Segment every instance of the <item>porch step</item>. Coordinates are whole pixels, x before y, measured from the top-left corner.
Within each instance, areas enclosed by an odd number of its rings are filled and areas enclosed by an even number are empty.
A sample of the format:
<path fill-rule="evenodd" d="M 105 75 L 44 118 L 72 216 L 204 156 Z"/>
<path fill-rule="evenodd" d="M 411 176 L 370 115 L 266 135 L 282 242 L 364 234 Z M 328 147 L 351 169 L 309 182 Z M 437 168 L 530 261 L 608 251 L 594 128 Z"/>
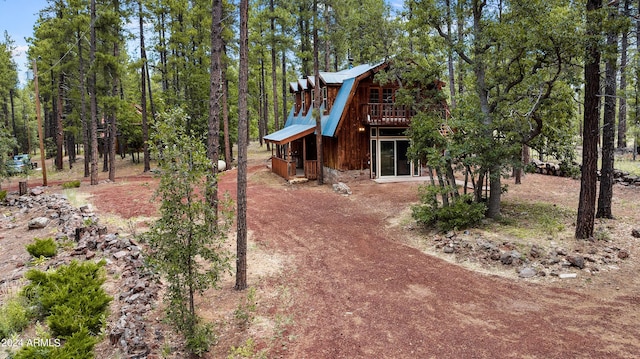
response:
<path fill-rule="evenodd" d="M 309 181 L 309 179 L 302 177 L 295 177 L 297 178 L 292 178 L 287 181 L 291 184 L 305 183 Z"/>

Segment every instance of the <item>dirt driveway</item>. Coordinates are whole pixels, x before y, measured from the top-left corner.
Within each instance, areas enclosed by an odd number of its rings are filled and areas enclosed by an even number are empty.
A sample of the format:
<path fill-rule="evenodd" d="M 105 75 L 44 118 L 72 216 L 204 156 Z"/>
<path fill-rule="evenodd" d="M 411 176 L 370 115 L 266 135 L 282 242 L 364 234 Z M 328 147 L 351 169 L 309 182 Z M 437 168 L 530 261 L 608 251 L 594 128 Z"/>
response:
<path fill-rule="evenodd" d="M 310 184 L 292 187 L 250 186 L 249 226 L 256 242 L 273 251 L 284 254 L 293 273 L 287 276 L 292 289 L 294 324 L 290 331 L 295 337 L 285 352 L 279 352 L 283 357 L 294 358 L 629 358 L 640 356 L 640 288 L 636 279 L 619 295 L 598 294 L 598 289 L 574 291 L 552 286 L 475 273 L 407 246 L 407 237 L 416 235 L 398 220 L 410 202 L 416 201 L 416 184 L 382 184 L 363 182 L 352 185 L 353 196 L 345 197 L 334 193 L 328 188 Z"/>
<path fill-rule="evenodd" d="M 221 329 L 219 343 L 208 356 L 212 358 L 227 358 L 230 346 L 239 347 L 248 338 L 255 338 L 255 351 L 262 351 L 269 358 L 632 358 L 640 356 L 640 283 L 635 265 L 611 280 L 554 283 L 515 279 L 471 271 L 420 250 L 411 244 L 421 240 L 420 233 L 410 225 L 408 206 L 417 200 L 417 183 L 398 183 L 378 184 L 367 181 L 350 183 L 353 194 L 347 197 L 333 192 L 330 187 L 312 183 L 289 185 L 269 172 L 262 160 L 250 164 L 248 222 L 250 234 L 249 259 L 249 285 L 256 288 L 258 307 L 254 324 L 247 330 Z M 116 182 L 81 189 L 110 225 L 134 230 L 156 212 L 154 206 L 148 204 L 156 182 L 150 175 L 121 178 Z M 205 318 L 233 323 L 233 312 L 243 295 L 232 290 L 233 280 L 230 276 L 219 289 L 200 300 Z M 545 192 L 567 190 L 567 180 L 539 176 L 527 180 L 544 181 Z M 235 196 L 236 174 L 232 169 L 224 174 L 220 184 L 221 190 Z M 109 222 L 112 217 L 122 218 L 121 223 Z M 159 353 L 163 344 L 155 346 Z"/>

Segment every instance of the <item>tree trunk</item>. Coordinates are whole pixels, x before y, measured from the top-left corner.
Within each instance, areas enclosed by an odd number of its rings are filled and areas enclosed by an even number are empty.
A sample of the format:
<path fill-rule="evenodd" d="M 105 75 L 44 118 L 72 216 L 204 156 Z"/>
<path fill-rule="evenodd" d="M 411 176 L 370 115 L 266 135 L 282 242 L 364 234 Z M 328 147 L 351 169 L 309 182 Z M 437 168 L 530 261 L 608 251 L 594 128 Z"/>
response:
<path fill-rule="evenodd" d="M 330 27 L 329 4 L 325 4 L 324 9 L 324 38 L 325 36 L 324 43 L 324 71 L 329 73 L 330 69 L 330 50 L 329 29 Z"/>
<path fill-rule="evenodd" d="M 586 44 L 585 71 L 585 86 L 583 140 L 583 144 L 581 185 L 575 235 L 576 239 L 585 239 L 593 237 L 596 195 L 597 148 L 599 136 L 600 101 L 599 96 L 600 83 L 599 70 L 601 56 L 597 39 L 601 29 L 601 23 L 596 12 L 602 7 L 602 0 L 588 0 L 586 5 L 587 13 L 587 37 L 592 39 Z"/>
<path fill-rule="evenodd" d="M 441 193 L 442 205 L 444 207 L 449 207 L 450 205 L 449 199 L 449 195 L 446 187 L 447 185 L 444 180 L 442 173 L 441 167 L 436 165 L 435 169 L 438 185 L 440 188 Z"/>
<path fill-rule="evenodd" d="M 282 68 L 282 86 L 283 108 L 283 127 L 286 122 L 287 118 L 288 111 L 287 106 L 287 90 L 288 86 L 287 81 L 287 74 L 286 67 L 287 69 L 286 55 L 286 51 L 287 50 L 283 49 L 282 54 L 281 64 Z M 280 127 L 274 129 L 279 131 Z"/>
<path fill-rule="evenodd" d="M 606 62 L 605 77 L 604 120 L 602 132 L 602 159 L 599 194 L 597 204 L 596 218 L 613 218 L 612 211 L 613 182 L 615 133 L 616 93 L 616 77 L 617 71 L 616 66 L 618 37 L 616 33 L 612 32 L 607 34 L 607 47 L 613 50 L 613 52 Z M 614 10 L 609 8 L 610 12 L 609 18 L 613 21 L 615 19 Z"/>
<path fill-rule="evenodd" d="M 482 12 L 484 4 L 474 4 L 473 8 L 474 34 L 477 39 L 474 45 L 474 71 L 476 78 L 476 89 L 480 104 L 480 108 L 483 115 L 483 125 L 486 126 L 484 135 L 488 141 L 493 142 L 493 132 L 490 127 L 492 123 L 491 112 L 489 104 L 489 93 L 486 81 L 486 64 L 484 63 L 483 56 L 485 51 L 479 39 L 482 31 Z M 487 217 L 492 218 L 496 218 L 500 216 L 501 187 L 501 169 L 499 165 L 494 165 L 487 169 L 490 181 L 489 194 L 487 205 Z"/>
<path fill-rule="evenodd" d="M 220 106 L 222 95 L 221 59 L 222 53 L 222 13 L 223 9 L 222 0 L 212 0 L 212 19 L 210 41 L 211 39 L 210 80 L 209 109 L 208 132 L 208 147 L 207 152 L 208 156 L 211 161 L 211 182 L 209 188 L 208 199 L 209 205 L 213 206 L 217 219 L 218 203 L 218 186 L 217 182 L 219 150 Z"/>
<path fill-rule="evenodd" d="M 72 133 L 68 133 L 66 137 L 66 145 L 69 165 L 69 169 L 72 169 L 73 165 L 73 162 L 74 164 L 76 160 L 75 143 L 75 137 Z"/>
<path fill-rule="evenodd" d="M 450 46 L 447 55 L 449 82 L 450 100 L 452 109 L 456 108 L 455 87 L 455 71 L 454 66 L 453 51 Z M 446 20 L 447 24 L 447 34 L 452 38 L 452 22 L 451 5 L 450 0 L 446 1 L 447 12 L 447 16 Z"/>
<path fill-rule="evenodd" d="M 247 164 L 248 110 L 247 106 L 248 88 L 248 28 L 247 24 L 248 16 L 248 0 L 240 0 L 240 22 L 239 26 L 240 32 L 239 68 L 238 121 L 238 167 L 237 190 L 237 248 L 236 271 L 236 279 L 235 290 L 243 290 L 247 288 L 247 260 L 246 256 L 247 248 L 247 225 L 246 221 L 247 209 Z"/>
<path fill-rule="evenodd" d="M 95 26 L 96 16 L 96 7 L 95 0 L 91 0 L 90 42 L 90 62 L 91 70 L 89 82 L 90 107 L 91 115 L 90 123 L 91 145 L 91 185 L 98 185 L 98 152 L 97 129 L 97 108 L 96 79 L 95 59 L 96 57 L 96 30 Z"/>
<path fill-rule="evenodd" d="M 141 109 L 142 125 L 143 157 L 144 167 L 143 171 L 146 172 L 150 171 L 150 156 L 148 144 L 149 135 L 148 134 L 147 108 L 146 97 L 146 70 L 147 62 L 144 37 L 144 21 L 142 0 L 138 0 L 140 38 L 140 47 L 142 64 L 141 71 Z"/>
<path fill-rule="evenodd" d="M 158 41 L 160 61 L 161 82 L 162 86 L 162 91 L 164 92 L 168 91 L 169 87 L 167 56 L 165 29 L 166 26 L 164 9 L 165 8 L 161 7 L 161 12 L 159 16 L 159 28 Z"/>
<path fill-rule="evenodd" d="M 268 134 L 269 107 L 268 102 L 268 94 L 266 90 L 266 79 L 265 60 L 265 56 L 262 56 L 261 63 L 261 78 L 262 100 L 263 98 L 262 107 L 262 119 L 263 117 L 262 124 L 262 135 L 260 139 L 261 146 L 263 142 L 262 138 Z M 267 143 L 267 148 L 269 148 L 269 143 Z"/>
<path fill-rule="evenodd" d="M 279 124 L 279 109 L 277 83 L 277 73 L 276 52 L 275 25 L 274 4 L 274 0 L 270 0 L 270 6 L 271 14 L 270 25 L 271 35 L 273 40 L 271 44 L 271 68 L 272 88 L 273 96 L 274 118 L 274 130 L 278 130 L 280 125 Z"/>
<path fill-rule="evenodd" d="M 268 105 L 266 105 L 265 80 L 264 57 L 261 50 L 260 67 L 259 90 L 259 103 L 258 114 L 259 118 L 258 125 L 258 132 L 260 147 L 264 146 L 263 145 L 263 138 L 266 134 L 266 122 Z"/>
<path fill-rule="evenodd" d="M 84 59 L 82 55 L 82 40 L 83 40 L 81 31 L 78 28 L 77 33 L 77 39 L 80 85 L 80 96 L 81 100 L 80 113 L 80 118 L 82 129 L 82 138 L 84 153 L 84 176 L 86 178 L 90 176 L 90 162 L 91 154 L 90 141 L 91 135 L 86 115 L 86 103 L 85 90 L 86 84 L 85 80 Z"/>
<path fill-rule="evenodd" d="M 318 0 L 314 0 L 313 7 L 313 62 L 315 81 L 316 82 L 314 90 L 315 103 L 312 105 L 314 109 L 313 115 L 316 123 L 317 161 L 318 171 L 317 182 L 320 186 L 324 183 L 323 168 L 323 159 L 322 132 L 320 107 L 321 101 L 319 77 L 319 44 L 318 27 L 317 4 Z"/>
<path fill-rule="evenodd" d="M 227 165 L 227 169 L 229 169 L 233 160 L 231 151 L 232 149 L 232 145 L 230 135 L 230 129 L 228 109 L 228 98 L 229 82 L 227 79 L 227 62 L 222 60 L 221 65 L 221 77 L 224 85 L 222 91 L 223 89 L 222 98 L 222 110 L 224 133 L 225 159 Z M 226 46 L 223 42 L 223 58 L 226 58 Z"/>
<path fill-rule="evenodd" d="M 64 89 L 64 75 L 62 71 L 61 71 L 58 78 L 57 95 L 56 128 L 55 132 L 56 146 L 56 156 L 55 161 L 56 169 L 60 171 L 63 169 L 63 156 L 64 140 L 63 119 L 62 121 L 63 113 L 63 101 L 62 101 Z"/>
<path fill-rule="evenodd" d="M 109 120 L 109 181 L 115 182 L 116 169 L 115 162 L 116 156 L 117 134 L 117 116 L 116 109 L 113 109 L 113 112 Z M 118 98 L 118 88 L 119 76 L 116 72 L 114 75 L 114 81 L 113 96 Z M 115 45 L 115 51 L 119 52 L 117 43 Z"/>
<path fill-rule="evenodd" d="M 11 110 L 11 115 L 13 131 L 14 138 L 17 140 L 18 138 L 16 125 L 15 118 L 14 96 L 14 91 L 13 89 L 9 89 L 10 104 Z M 16 141 L 16 146 L 14 150 L 15 151 L 16 155 L 19 150 L 19 145 Z"/>
<path fill-rule="evenodd" d="M 622 35 L 621 44 L 620 69 L 620 83 L 619 87 L 620 91 L 619 94 L 620 98 L 619 102 L 619 106 L 617 148 L 626 148 L 627 144 L 626 131 L 627 133 L 627 99 L 626 92 L 627 82 L 626 69 L 627 65 L 628 39 L 629 32 L 625 30 Z M 624 0 L 623 9 L 623 16 L 628 19 L 629 16 L 629 5 L 630 0 Z"/>

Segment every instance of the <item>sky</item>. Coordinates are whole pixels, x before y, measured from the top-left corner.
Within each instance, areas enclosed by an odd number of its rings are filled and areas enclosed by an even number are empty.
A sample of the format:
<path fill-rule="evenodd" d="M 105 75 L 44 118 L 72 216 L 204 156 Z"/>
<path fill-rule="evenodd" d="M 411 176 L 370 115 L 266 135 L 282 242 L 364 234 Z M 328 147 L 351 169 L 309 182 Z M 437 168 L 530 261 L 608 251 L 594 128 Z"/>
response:
<path fill-rule="evenodd" d="M 31 70 L 31 66 L 27 61 L 27 53 L 28 46 L 26 38 L 33 36 L 33 27 L 38 17 L 38 12 L 47 6 L 47 0 L 0 0 L 0 41 L 4 41 L 5 30 L 14 42 L 15 49 L 14 52 L 14 60 L 18 66 L 19 81 L 21 85 L 25 85 L 27 80 L 27 73 Z M 400 9 L 404 0 L 385 0 L 390 4 L 393 9 Z"/>
<path fill-rule="evenodd" d="M 0 0 L 0 41 L 4 41 L 4 36 L 5 30 L 14 42 L 15 49 L 14 52 L 14 60 L 18 66 L 19 77 L 21 85 L 26 85 L 27 71 L 31 66 L 27 62 L 27 57 L 26 53 L 28 46 L 26 38 L 33 36 L 33 27 L 38 17 L 38 11 L 47 5 L 47 0 Z"/>

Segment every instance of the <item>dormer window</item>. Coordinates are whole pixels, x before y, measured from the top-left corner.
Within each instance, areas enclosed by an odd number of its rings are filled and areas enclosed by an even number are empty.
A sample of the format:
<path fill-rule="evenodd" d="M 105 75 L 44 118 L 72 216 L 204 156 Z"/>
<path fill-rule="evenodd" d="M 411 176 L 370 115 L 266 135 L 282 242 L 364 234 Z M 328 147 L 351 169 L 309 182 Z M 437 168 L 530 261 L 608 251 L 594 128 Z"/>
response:
<path fill-rule="evenodd" d="M 306 112 L 306 95 L 303 91 L 301 94 L 301 114 L 305 114 Z"/>
<path fill-rule="evenodd" d="M 301 109 L 301 94 L 300 92 L 296 92 L 295 95 L 295 109 L 294 114 L 299 114 Z"/>
<path fill-rule="evenodd" d="M 325 111 L 328 112 L 327 102 L 328 98 L 327 92 L 327 88 L 326 86 L 322 88 L 321 89 L 322 98 L 322 102 L 321 106 L 324 107 Z"/>
<path fill-rule="evenodd" d="M 311 100 L 310 107 L 314 107 L 316 102 L 315 101 L 315 89 L 312 89 L 310 90 L 311 94 Z"/>

